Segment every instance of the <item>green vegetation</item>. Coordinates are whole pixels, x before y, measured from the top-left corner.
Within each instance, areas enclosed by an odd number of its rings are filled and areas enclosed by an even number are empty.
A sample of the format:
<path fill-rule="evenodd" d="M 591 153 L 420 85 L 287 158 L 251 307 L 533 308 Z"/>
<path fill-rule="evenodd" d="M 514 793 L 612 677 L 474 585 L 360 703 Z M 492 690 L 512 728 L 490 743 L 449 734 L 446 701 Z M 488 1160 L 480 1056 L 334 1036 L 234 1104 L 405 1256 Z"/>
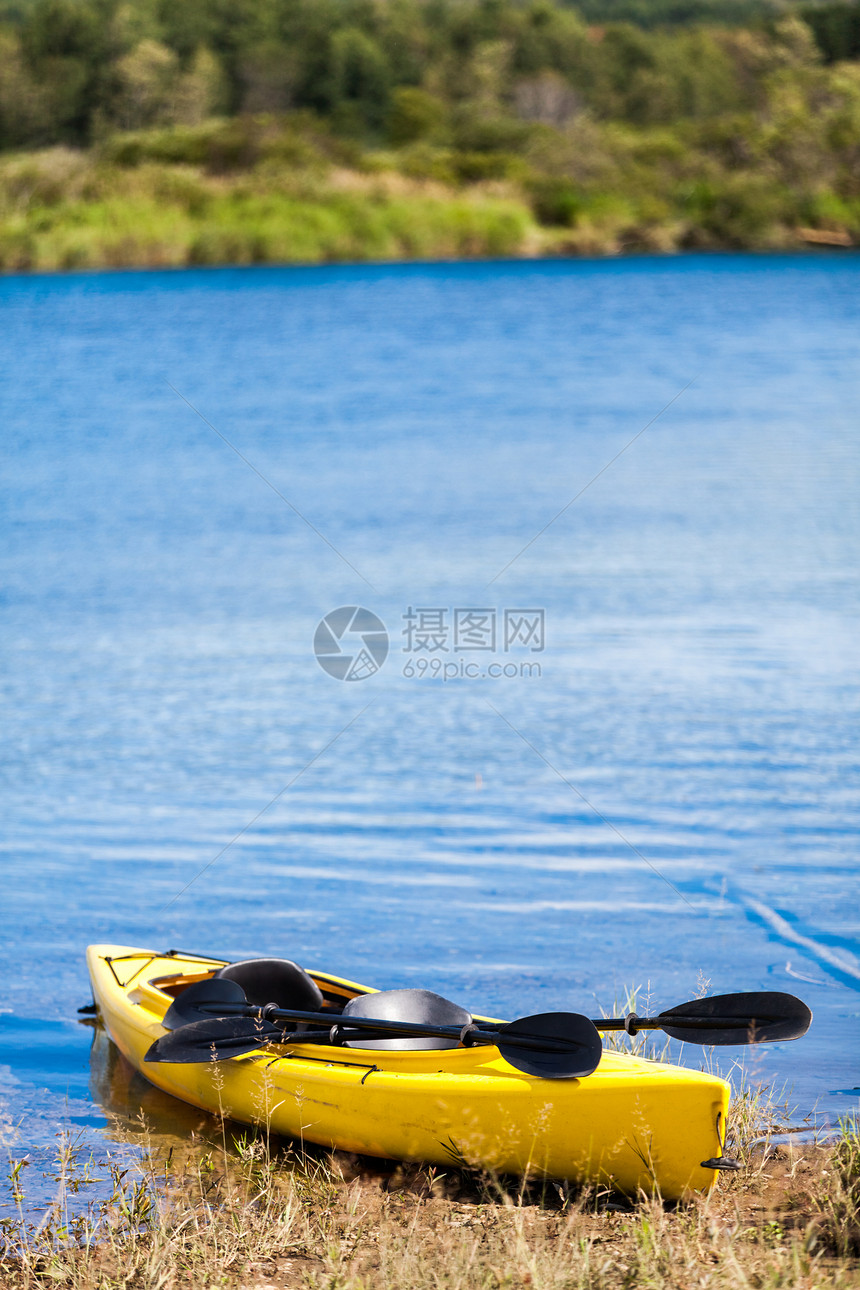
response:
<path fill-rule="evenodd" d="M 607 253 L 619 251 L 853 245 L 860 241 L 860 4 L 829 4 L 777 14 L 767 0 L 651 0 L 638 16 L 635 0 L 606 0 L 599 27 L 587 2 L 576 9 L 548 0 L 187 0 L 24 0 L 0 18 L 0 267 L 7 269 Z M 615 19 L 624 16 L 665 22 L 650 29 Z M 734 17 L 747 26 L 714 25 Z"/>

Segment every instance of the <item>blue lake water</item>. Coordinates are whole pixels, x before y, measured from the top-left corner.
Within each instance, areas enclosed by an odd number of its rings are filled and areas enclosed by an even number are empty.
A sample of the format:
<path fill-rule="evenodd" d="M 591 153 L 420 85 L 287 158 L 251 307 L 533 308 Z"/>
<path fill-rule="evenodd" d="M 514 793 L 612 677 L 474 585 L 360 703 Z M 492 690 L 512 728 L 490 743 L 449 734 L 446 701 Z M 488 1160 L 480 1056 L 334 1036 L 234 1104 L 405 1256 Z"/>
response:
<path fill-rule="evenodd" d="M 607 1006 L 635 985 L 659 1008 L 691 998 L 698 990 L 789 989 L 810 1002 L 816 1019 L 806 1040 L 755 1050 L 751 1073 L 786 1087 L 797 1114 L 830 1124 L 857 1106 L 860 1071 L 860 912 L 857 853 L 860 821 L 860 432 L 860 257 L 721 256 L 604 261 L 125 273 L 0 279 L 3 494 L 3 934 L 0 940 L 0 1118 L 14 1154 L 44 1155 L 64 1125 L 98 1148 L 110 1112 L 145 1105 L 182 1131 L 189 1113 L 118 1074 L 105 1041 L 75 1019 L 89 995 L 83 951 L 94 940 L 239 956 L 272 952 L 382 987 L 421 984 L 494 1015 Z M 382 669 L 360 681 L 333 680 L 313 656 L 316 625 L 334 608 L 359 604 L 381 617 L 391 641 Z"/>

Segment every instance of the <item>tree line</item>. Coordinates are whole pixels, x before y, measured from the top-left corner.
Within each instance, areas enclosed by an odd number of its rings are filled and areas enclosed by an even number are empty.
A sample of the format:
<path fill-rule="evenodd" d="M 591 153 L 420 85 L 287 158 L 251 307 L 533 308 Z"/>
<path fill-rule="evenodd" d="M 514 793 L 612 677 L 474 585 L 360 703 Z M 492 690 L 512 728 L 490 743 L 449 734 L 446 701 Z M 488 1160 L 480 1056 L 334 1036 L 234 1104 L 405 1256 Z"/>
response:
<path fill-rule="evenodd" d="M 398 147 L 423 139 L 473 152 L 518 152 L 537 126 L 561 131 L 578 118 L 648 127 L 762 112 L 780 75 L 806 76 L 825 64 L 860 58 L 860 2 L 778 12 L 771 0 L 585 0 L 576 9 L 550 0 L 181 0 L 12 0 L 0 13 L 0 149 L 32 149 L 59 143 L 85 147 L 118 131 L 197 124 L 212 117 L 311 111 L 341 137 Z"/>

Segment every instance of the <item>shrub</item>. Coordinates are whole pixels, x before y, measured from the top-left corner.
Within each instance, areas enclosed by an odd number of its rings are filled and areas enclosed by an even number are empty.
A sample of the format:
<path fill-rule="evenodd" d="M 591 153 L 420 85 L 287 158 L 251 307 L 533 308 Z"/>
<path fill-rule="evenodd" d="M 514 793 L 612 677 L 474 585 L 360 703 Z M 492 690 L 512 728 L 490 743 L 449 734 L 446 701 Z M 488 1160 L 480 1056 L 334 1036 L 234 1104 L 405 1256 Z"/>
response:
<path fill-rule="evenodd" d="M 388 137 L 392 143 L 399 146 L 430 138 L 438 139 L 444 135 L 447 118 L 447 108 L 443 101 L 421 89 L 413 87 L 399 87 L 392 95 L 387 124 Z"/>
<path fill-rule="evenodd" d="M 550 226 L 573 226 L 584 208 L 582 194 L 568 178 L 539 177 L 532 180 L 529 186 L 532 209 L 539 224 Z"/>

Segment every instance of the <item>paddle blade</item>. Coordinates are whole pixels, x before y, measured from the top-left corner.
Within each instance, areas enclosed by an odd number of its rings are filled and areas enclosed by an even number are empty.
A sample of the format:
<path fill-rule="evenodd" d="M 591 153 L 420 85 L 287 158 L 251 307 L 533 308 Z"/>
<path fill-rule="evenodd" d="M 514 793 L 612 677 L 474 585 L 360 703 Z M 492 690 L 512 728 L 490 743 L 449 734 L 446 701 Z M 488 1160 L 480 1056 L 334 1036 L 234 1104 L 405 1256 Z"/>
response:
<path fill-rule="evenodd" d="M 185 988 L 177 997 L 168 1010 L 162 1022 L 165 1028 L 172 1031 L 196 1022 L 213 1019 L 218 1016 L 218 1009 L 224 1007 L 227 1012 L 235 1013 L 237 1005 L 247 1005 L 247 998 L 241 986 L 228 979 L 210 979 L 195 983 Z"/>
<path fill-rule="evenodd" d="M 661 1013 L 656 1020 L 670 1037 L 709 1046 L 746 1044 L 792 1040 L 806 1034 L 812 1019 L 811 1010 L 801 1000 L 790 994 L 779 992 L 746 992 L 704 998 L 680 1005 Z"/>
<path fill-rule="evenodd" d="M 501 1028 L 495 1041 L 501 1055 L 513 1067 L 525 1073 L 548 1079 L 581 1078 L 591 1074 L 598 1066 L 602 1053 L 601 1039 L 592 1022 L 583 1015 L 564 1012 L 552 1012 L 521 1018 Z"/>
<path fill-rule="evenodd" d="M 284 1042 L 285 1031 L 266 1023 L 257 1023 L 246 1017 L 210 1018 L 175 1029 L 160 1037 L 146 1053 L 144 1061 L 178 1064 L 201 1063 L 226 1060 L 233 1057 L 241 1056 L 265 1047 L 269 1042 Z"/>

